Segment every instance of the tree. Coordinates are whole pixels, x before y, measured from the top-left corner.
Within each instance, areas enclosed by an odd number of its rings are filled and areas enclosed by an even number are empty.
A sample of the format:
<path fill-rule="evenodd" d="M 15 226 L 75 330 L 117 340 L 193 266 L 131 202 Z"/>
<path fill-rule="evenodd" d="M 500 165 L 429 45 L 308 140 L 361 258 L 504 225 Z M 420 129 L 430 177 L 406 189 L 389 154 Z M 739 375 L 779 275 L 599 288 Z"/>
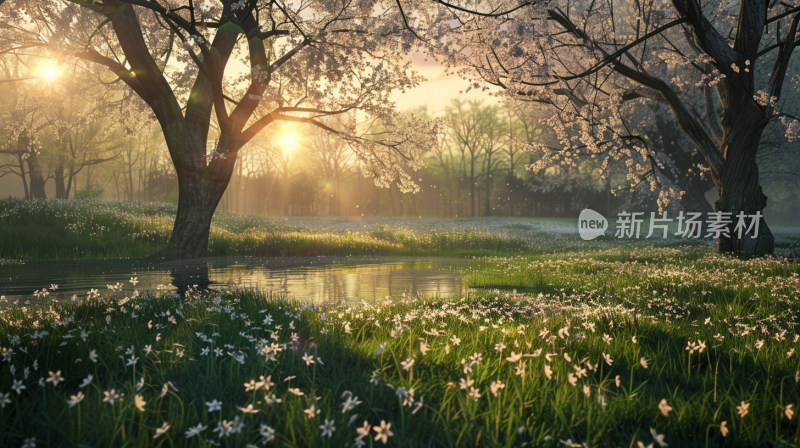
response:
<path fill-rule="evenodd" d="M 332 216 L 341 215 L 341 180 L 350 161 L 352 154 L 344 141 L 316 127 L 310 137 L 310 146 L 311 156 L 318 164 L 326 184 L 324 190 L 328 196 L 328 214 Z M 337 120 L 342 120 L 349 117 L 340 115 Z"/>
<path fill-rule="evenodd" d="M 483 110 L 484 118 L 482 128 L 482 134 L 480 144 L 482 148 L 481 152 L 483 156 L 482 176 L 484 191 L 484 216 L 488 216 L 492 214 L 491 198 L 495 189 L 495 175 L 501 162 L 500 158 L 504 144 L 508 144 L 508 142 L 501 118 L 499 108 L 495 106 L 488 106 Z"/>
<path fill-rule="evenodd" d="M 42 117 L 42 112 L 48 107 L 45 98 L 41 95 L 27 93 L 17 82 L 0 83 L 0 124 L 0 136 L 3 142 L 0 146 L 0 154 L 11 157 L 12 161 L 0 165 L 0 175 L 15 174 L 21 178 L 26 198 L 46 198 L 45 184 L 46 178 L 41 159 L 41 148 L 37 139 L 38 134 L 47 127 L 47 122 Z M 25 66 L 20 59 L 0 58 L 0 69 L 5 79 L 10 80 L 24 79 L 30 82 L 37 82 L 37 80 L 23 75 Z"/>
<path fill-rule="evenodd" d="M 161 256 L 168 258 L 194 258 L 206 255 L 211 218 L 231 178 L 239 150 L 265 127 L 278 120 L 312 124 L 343 136 L 354 148 L 354 153 L 368 165 L 377 183 L 397 182 L 404 188 L 412 188 L 411 177 L 393 161 L 401 159 L 418 168 L 420 159 L 418 149 L 428 143 L 422 122 L 414 134 L 369 140 L 349 130 L 330 129 L 317 118 L 358 109 L 384 118 L 385 124 L 393 123 L 389 92 L 414 85 L 418 79 L 407 70 L 402 51 L 408 50 L 408 38 L 393 4 L 381 9 L 373 0 L 334 2 L 315 0 L 290 4 L 281 1 L 225 0 L 218 3 L 188 1 L 165 3 L 156 0 L 52 1 L 18 1 L 7 2 L 3 7 L 7 47 L 14 51 L 36 46 L 48 48 L 66 58 L 78 59 L 102 66 L 133 90 L 149 107 L 160 124 L 178 178 L 179 193 L 178 208 L 170 240 Z M 249 68 L 247 75 L 227 76 L 233 59 Z M 212 120 L 219 131 L 210 133 Z"/>
<path fill-rule="evenodd" d="M 624 123 L 644 111 L 642 104 L 661 103 L 684 134 L 695 144 L 720 196 L 714 208 L 734 218 L 718 241 L 719 252 L 746 255 L 772 254 L 775 240 L 763 219 L 757 237 L 750 233 L 739 234 L 734 230 L 737 215 L 760 215 L 767 203 L 760 184 L 756 158 L 762 133 L 772 118 L 792 116 L 779 106 L 792 54 L 799 42 L 800 5 L 795 2 L 769 2 L 765 0 L 740 0 L 737 4 L 702 5 L 694 0 L 652 1 L 611 3 L 554 1 L 541 6 L 533 2 L 452 4 L 442 1 L 451 16 L 446 28 L 459 28 L 466 43 L 453 39 L 442 47 L 450 56 L 453 64 L 467 64 L 478 77 L 490 79 L 513 94 L 529 97 L 540 96 L 559 106 L 559 121 L 585 127 L 578 140 L 562 132 L 566 157 L 581 150 L 627 159 L 634 170 L 660 170 L 651 152 L 658 151 L 639 134 L 628 129 Z M 578 101 L 570 97 L 577 90 L 586 94 Z M 788 126 L 791 134 L 800 128 L 800 123 Z M 760 72 L 764 81 L 755 85 Z"/>
<path fill-rule="evenodd" d="M 469 216 L 477 216 L 476 204 L 477 200 L 476 188 L 479 171 L 477 172 L 480 154 L 484 150 L 485 132 L 489 118 L 489 114 L 479 101 L 474 100 L 467 102 L 459 100 L 453 100 L 446 110 L 447 120 L 450 131 L 451 137 L 460 150 L 463 158 L 468 154 L 468 160 L 461 164 L 464 169 L 469 171 L 466 174 L 469 185 L 468 199 L 469 203 L 468 210 Z"/>

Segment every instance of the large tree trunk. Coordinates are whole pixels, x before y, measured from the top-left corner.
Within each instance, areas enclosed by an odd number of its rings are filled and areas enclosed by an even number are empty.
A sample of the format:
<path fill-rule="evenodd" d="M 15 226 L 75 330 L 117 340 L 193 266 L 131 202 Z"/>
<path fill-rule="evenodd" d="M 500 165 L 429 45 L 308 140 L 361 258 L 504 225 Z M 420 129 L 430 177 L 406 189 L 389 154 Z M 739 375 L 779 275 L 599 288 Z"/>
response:
<path fill-rule="evenodd" d="M 190 259 L 206 257 L 207 253 L 211 221 L 214 213 L 230 181 L 236 161 L 236 152 L 227 152 L 225 159 L 216 160 L 203 169 L 186 167 L 176 164 L 179 185 L 178 208 L 172 232 L 167 248 L 156 256 L 160 258 L 173 259 Z"/>
<path fill-rule="evenodd" d="M 756 156 L 761 136 L 766 123 L 762 112 L 752 100 L 744 94 L 734 97 L 729 93 L 725 106 L 721 121 L 724 132 L 722 142 L 723 166 L 718 183 L 720 198 L 715 205 L 716 210 L 722 212 L 730 212 L 732 223 L 728 226 L 729 236 L 721 236 L 718 241 L 719 252 L 743 256 L 760 256 L 772 254 L 774 250 L 774 238 L 764 219 L 760 218 L 757 236 L 753 236 L 752 232 L 739 236 L 735 230 L 737 215 L 741 212 L 750 216 L 763 212 L 767 198 L 760 187 Z M 749 227 L 750 217 L 746 221 Z"/>

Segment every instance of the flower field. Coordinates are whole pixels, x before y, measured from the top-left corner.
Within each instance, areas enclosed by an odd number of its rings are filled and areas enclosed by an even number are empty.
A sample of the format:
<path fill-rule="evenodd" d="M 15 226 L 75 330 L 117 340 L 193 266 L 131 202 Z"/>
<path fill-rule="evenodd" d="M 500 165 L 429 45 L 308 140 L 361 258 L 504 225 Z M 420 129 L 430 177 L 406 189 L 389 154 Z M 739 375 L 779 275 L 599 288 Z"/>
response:
<path fill-rule="evenodd" d="M 636 248 L 475 259 L 465 271 L 468 284 L 476 289 L 464 296 L 445 299 L 410 298 L 356 306 L 311 307 L 283 298 L 242 291 L 124 296 L 91 294 L 71 301 L 30 307 L 8 306 L 0 315 L 0 446 L 503 446 L 799 446 L 800 426 L 795 412 L 800 404 L 800 364 L 797 298 L 800 292 L 797 263 L 783 259 L 745 261 L 718 256 L 703 248 Z"/>

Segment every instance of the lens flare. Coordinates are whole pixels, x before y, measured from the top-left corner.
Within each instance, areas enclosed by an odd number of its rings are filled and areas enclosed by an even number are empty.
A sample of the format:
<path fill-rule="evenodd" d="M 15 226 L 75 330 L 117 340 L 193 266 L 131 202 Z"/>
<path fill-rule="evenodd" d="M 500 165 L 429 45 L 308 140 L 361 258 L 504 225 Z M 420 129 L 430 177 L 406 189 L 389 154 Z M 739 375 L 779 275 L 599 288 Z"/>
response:
<path fill-rule="evenodd" d="M 52 81 L 61 76 L 63 69 L 54 61 L 40 63 L 36 71 L 39 78 L 43 80 L 48 82 Z"/>

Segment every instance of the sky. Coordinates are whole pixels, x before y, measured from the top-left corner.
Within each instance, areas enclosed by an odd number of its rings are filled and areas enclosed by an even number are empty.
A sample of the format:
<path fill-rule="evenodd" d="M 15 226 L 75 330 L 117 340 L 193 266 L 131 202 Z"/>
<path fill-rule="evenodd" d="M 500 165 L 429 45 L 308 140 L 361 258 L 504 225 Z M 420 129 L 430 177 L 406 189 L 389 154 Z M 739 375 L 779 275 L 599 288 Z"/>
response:
<path fill-rule="evenodd" d="M 471 84 L 457 76 L 446 74 L 444 65 L 430 58 L 426 59 L 422 54 L 418 53 L 411 56 L 412 68 L 428 79 L 420 85 L 403 93 L 395 94 L 398 109 L 403 110 L 427 105 L 430 112 L 434 115 L 441 113 L 452 99 L 458 98 L 483 100 L 487 103 L 497 102 L 497 98 L 490 96 L 489 92 L 474 90 L 463 93 Z"/>

